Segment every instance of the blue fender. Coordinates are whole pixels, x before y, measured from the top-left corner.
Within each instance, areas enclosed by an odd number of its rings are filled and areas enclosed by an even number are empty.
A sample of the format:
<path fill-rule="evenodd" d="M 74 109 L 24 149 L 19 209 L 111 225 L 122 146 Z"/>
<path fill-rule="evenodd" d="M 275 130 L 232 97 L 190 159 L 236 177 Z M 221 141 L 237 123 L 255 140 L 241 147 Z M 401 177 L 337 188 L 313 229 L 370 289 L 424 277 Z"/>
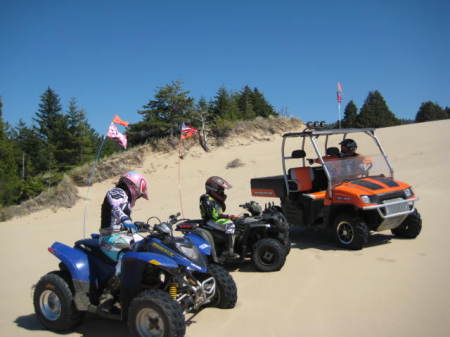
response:
<path fill-rule="evenodd" d="M 198 247 L 198 248 L 202 254 L 207 255 L 211 255 L 211 246 L 206 240 L 201 237 L 197 235 L 192 233 L 189 233 L 184 236 L 188 238 Z"/>
<path fill-rule="evenodd" d="M 88 256 L 82 251 L 76 248 L 73 248 L 59 242 L 54 242 L 48 250 L 59 259 L 68 269 L 71 274 L 73 280 L 76 280 L 86 282 L 90 282 L 90 277 Z"/>
<path fill-rule="evenodd" d="M 128 252 L 124 254 L 123 259 L 134 259 L 149 263 L 160 266 L 160 267 L 171 268 L 177 268 L 178 264 L 172 259 L 164 255 L 150 252 Z"/>

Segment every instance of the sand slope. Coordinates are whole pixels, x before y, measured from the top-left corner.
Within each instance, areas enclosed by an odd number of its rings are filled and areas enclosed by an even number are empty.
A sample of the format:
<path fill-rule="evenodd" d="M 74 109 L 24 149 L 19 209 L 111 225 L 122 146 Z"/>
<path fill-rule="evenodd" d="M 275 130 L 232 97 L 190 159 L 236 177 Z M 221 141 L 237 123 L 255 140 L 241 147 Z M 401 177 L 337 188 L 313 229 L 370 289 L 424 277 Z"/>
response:
<path fill-rule="evenodd" d="M 450 336 L 450 236 L 448 192 L 450 188 L 450 121 L 440 121 L 378 130 L 378 134 L 394 165 L 397 179 L 411 183 L 421 200 L 416 204 L 423 217 L 423 233 L 415 240 L 394 239 L 388 231 L 372 236 L 368 247 L 356 252 L 337 249 L 333 243 L 316 234 L 295 231 L 293 235 L 293 248 L 284 268 L 279 272 L 267 274 L 254 272 L 251 267 L 245 266 L 232 273 L 238 285 L 239 301 L 234 310 L 205 309 L 193 318 L 187 330 L 187 336 L 322 336 Z M 70 244 L 83 235 L 83 209 L 88 206 L 86 233 L 96 232 L 98 227 L 99 210 L 105 191 L 112 186 L 113 180 L 94 185 L 90 190 L 88 201 L 81 200 L 72 209 L 49 210 L 1 223 L 2 233 L 0 249 L 2 272 L 0 292 L 0 336 L 53 336 L 57 335 L 42 328 L 34 316 L 32 304 L 32 285 L 45 273 L 57 268 L 57 260 L 47 252 L 47 247 L 55 240 Z M 198 217 L 198 197 L 203 191 L 204 180 L 211 175 L 224 176 L 234 187 L 229 194 L 228 204 L 230 213 L 239 213 L 238 204 L 251 199 L 249 181 L 251 177 L 281 174 L 280 154 L 281 136 L 269 136 L 267 140 L 253 143 L 247 139 L 234 140 L 231 144 L 207 154 L 195 149 L 181 164 L 182 207 L 185 217 Z M 145 219 L 153 214 L 164 218 L 181 209 L 178 188 L 178 161 L 176 155 L 159 155 L 150 155 L 142 168 L 136 168 L 146 174 L 150 181 L 150 201 L 140 201 L 135 208 L 134 219 Z M 125 324 L 89 316 L 70 336 L 128 336 Z M 226 170 L 226 164 L 236 158 L 242 159 L 246 166 Z M 87 189 L 80 189 L 80 195 L 86 196 Z M 255 199 L 262 203 L 276 199 Z M 361 153 L 365 143 L 361 141 Z"/>

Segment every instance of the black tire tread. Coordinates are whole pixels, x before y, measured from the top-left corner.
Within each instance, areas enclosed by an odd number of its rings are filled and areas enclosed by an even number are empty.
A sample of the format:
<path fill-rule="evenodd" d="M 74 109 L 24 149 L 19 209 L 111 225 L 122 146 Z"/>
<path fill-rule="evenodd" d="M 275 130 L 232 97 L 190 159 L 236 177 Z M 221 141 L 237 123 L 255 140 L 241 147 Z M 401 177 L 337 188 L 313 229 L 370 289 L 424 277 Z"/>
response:
<path fill-rule="evenodd" d="M 182 337 L 185 335 L 186 327 L 183 311 L 178 303 L 171 298 L 169 294 L 161 290 L 157 289 L 155 290 L 147 290 L 142 292 L 131 301 L 128 311 L 128 327 L 134 336 L 138 336 L 134 323 L 136 314 L 136 310 L 150 302 L 160 309 L 166 316 L 169 326 L 167 335 L 171 337 Z"/>
<path fill-rule="evenodd" d="M 285 263 L 287 254 L 286 255 L 287 250 L 286 247 L 277 240 L 272 238 L 265 238 L 256 242 L 253 252 L 252 257 L 252 261 L 256 269 L 263 272 L 268 272 L 277 271 L 281 269 Z M 278 252 L 279 256 L 277 260 L 274 264 L 270 265 L 266 265 L 261 262 L 259 256 L 259 250 L 265 246 L 271 246 Z"/>
<path fill-rule="evenodd" d="M 414 212 L 408 215 L 408 216 L 399 227 L 392 229 L 391 232 L 396 236 L 405 238 L 412 239 L 416 238 L 420 233 L 422 228 L 422 220 L 419 212 L 416 209 Z"/>
<path fill-rule="evenodd" d="M 369 232 L 368 228 L 366 224 L 361 218 L 361 217 L 356 214 L 345 212 L 347 213 L 342 213 L 338 215 L 335 219 L 334 224 L 334 234 L 337 242 L 339 246 L 350 249 L 355 250 L 361 250 L 364 246 L 368 242 Z M 355 235 L 354 239 L 350 244 L 346 245 L 339 241 L 337 234 L 337 224 L 345 220 L 350 222 L 354 228 Z"/>
<path fill-rule="evenodd" d="M 72 329 L 81 322 L 84 312 L 78 311 L 75 306 L 73 300 L 73 294 L 72 292 L 66 276 L 63 272 L 57 271 L 53 271 L 43 276 L 36 285 L 33 296 L 33 302 L 37 318 L 47 329 L 54 331 L 67 331 Z M 51 284 L 54 288 L 51 290 L 55 291 L 60 299 L 62 309 L 61 316 L 58 320 L 52 321 L 47 320 L 40 312 L 39 303 L 39 298 L 41 293 L 48 288 L 47 284 Z"/>
<path fill-rule="evenodd" d="M 218 301 L 213 301 L 212 305 L 224 309 L 230 309 L 235 307 L 237 300 L 237 288 L 233 278 L 227 270 L 221 266 L 214 264 L 210 264 L 208 267 L 208 272 L 214 277 L 216 282 L 216 286 L 220 292 Z"/>

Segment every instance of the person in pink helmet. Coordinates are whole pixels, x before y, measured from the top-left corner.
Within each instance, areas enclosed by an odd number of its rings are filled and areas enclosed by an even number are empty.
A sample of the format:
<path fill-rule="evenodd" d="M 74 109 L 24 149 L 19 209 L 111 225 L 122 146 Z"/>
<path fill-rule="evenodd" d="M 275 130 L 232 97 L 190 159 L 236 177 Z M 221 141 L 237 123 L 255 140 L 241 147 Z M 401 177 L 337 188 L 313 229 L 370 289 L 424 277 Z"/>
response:
<path fill-rule="evenodd" d="M 114 276 L 108 282 L 103 293 L 100 298 L 100 305 L 109 302 L 113 299 L 113 292 L 118 289 L 121 269 L 121 261 L 124 251 L 131 248 L 133 241 L 133 235 L 138 229 L 131 219 L 131 212 L 137 200 L 142 197 L 148 200 L 148 182 L 142 174 L 132 171 L 130 171 L 121 176 L 115 187 L 109 190 L 106 194 L 101 207 L 101 224 L 99 241 L 102 252 L 112 260 L 117 262 Z M 106 304 L 104 307 L 105 311 L 109 309 Z"/>

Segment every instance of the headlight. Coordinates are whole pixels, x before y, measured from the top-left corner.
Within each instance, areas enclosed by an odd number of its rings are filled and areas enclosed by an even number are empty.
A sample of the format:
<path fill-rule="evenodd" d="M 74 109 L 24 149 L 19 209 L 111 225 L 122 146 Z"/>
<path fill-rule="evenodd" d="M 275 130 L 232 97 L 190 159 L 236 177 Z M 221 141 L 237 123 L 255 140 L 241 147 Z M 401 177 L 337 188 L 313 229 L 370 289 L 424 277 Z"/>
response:
<path fill-rule="evenodd" d="M 363 196 L 360 196 L 360 198 L 362 202 L 367 204 L 371 203 L 371 201 L 369 197 L 370 196 L 365 195 L 361 195 Z"/>
<path fill-rule="evenodd" d="M 177 243 L 176 245 L 178 249 L 181 253 L 187 257 L 192 260 L 196 260 L 197 259 L 199 255 L 197 249 L 194 248 L 196 247 L 189 247 L 184 245 L 180 243 Z"/>
<path fill-rule="evenodd" d="M 404 190 L 405 196 L 406 198 L 410 198 L 413 194 L 413 192 L 411 188 L 408 188 Z"/>

